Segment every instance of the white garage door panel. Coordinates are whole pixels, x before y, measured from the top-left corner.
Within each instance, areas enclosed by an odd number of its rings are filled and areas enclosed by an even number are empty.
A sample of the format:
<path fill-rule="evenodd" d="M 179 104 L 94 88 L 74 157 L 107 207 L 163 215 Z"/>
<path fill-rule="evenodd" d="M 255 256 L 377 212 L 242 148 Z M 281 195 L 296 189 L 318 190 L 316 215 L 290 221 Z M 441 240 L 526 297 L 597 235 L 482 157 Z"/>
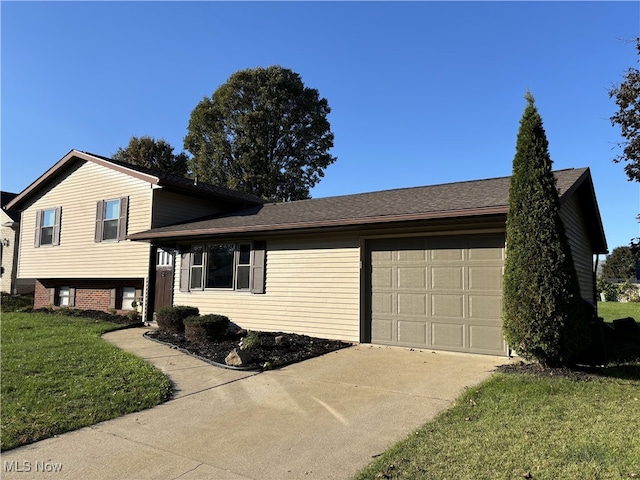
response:
<path fill-rule="evenodd" d="M 504 252 L 504 234 L 473 236 L 397 238 L 369 241 L 367 245 L 370 298 L 369 322 L 372 342 L 378 343 L 480 353 L 502 354 L 507 352 L 501 329 L 501 305 Z"/>

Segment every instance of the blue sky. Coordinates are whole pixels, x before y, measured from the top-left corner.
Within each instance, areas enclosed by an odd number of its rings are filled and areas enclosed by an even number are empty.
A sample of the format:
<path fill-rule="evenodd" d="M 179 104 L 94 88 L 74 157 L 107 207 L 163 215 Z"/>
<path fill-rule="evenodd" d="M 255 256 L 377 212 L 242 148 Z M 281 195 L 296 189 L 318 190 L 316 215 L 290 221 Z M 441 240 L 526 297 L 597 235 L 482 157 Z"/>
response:
<path fill-rule="evenodd" d="M 181 152 L 190 114 L 202 97 L 209 96 L 236 70 L 278 64 L 298 72 L 307 86 L 318 89 L 332 109 L 330 120 L 335 137 L 334 153 L 338 158 L 311 193 L 318 197 L 510 175 L 519 122 L 526 103 L 523 97 L 528 88 L 534 94 L 548 137 L 555 169 L 590 166 L 610 250 L 640 235 L 636 216 L 640 211 L 640 184 L 627 181 L 622 165 L 612 163 L 620 131 L 608 121 L 616 107 L 606 93 L 630 66 L 639 66 L 632 39 L 640 33 L 640 3 L 634 2 L 86 2 L 1 2 L 1 117 L 2 190 L 19 192 L 73 148 L 108 156 L 127 144 L 131 135 L 164 138 Z"/>

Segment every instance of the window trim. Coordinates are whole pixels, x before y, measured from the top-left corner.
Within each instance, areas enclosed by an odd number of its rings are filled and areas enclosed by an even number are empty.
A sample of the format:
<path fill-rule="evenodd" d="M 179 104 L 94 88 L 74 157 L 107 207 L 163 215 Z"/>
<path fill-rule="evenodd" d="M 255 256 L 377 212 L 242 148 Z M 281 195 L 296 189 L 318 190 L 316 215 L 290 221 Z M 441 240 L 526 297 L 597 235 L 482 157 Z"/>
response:
<path fill-rule="evenodd" d="M 53 208 L 42 209 L 36 210 L 36 220 L 35 229 L 34 246 L 35 248 L 56 246 L 60 245 L 61 208 L 62 207 L 55 207 Z M 43 243 L 42 240 L 43 228 L 52 228 L 52 232 L 51 243 Z M 43 225 L 46 212 L 50 212 L 54 211 L 54 216 L 53 225 Z"/>
<path fill-rule="evenodd" d="M 72 287 L 64 285 L 65 286 L 59 286 L 53 289 L 53 293 L 55 296 L 53 304 L 57 306 L 70 308 L 75 307 L 75 303 L 76 289 Z M 67 295 L 62 296 L 63 289 L 69 290 L 68 291 Z M 67 304 L 63 304 L 62 299 L 67 298 Z"/>
<path fill-rule="evenodd" d="M 141 307 L 144 300 L 143 298 L 142 289 L 131 285 L 123 285 L 125 286 L 120 286 L 109 289 L 110 298 L 109 301 L 109 308 L 117 310 L 130 311 L 137 310 L 139 305 Z M 134 296 L 133 300 L 137 302 L 138 305 L 135 308 L 131 306 L 127 307 L 124 304 L 124 288 L 130 288 L 134 289 Z"/>
<path fill-rule="evenodd" d="M 96 207 L 95 233 L 94 238 L 94 243 L 105 243 L 118 242 L 126 240 L 127 231 L 128 209 L 128 197 L 124 197 L 107 199 L 98 201 Z M 113 202 L 115 201 L 119 201 L 118 208 L 117 231 L 116 238 L 104 239 L 104 222 L 115 220 L 105 218 L 107 202 Z"/>
<path fill-rule="evenodd" d="M 246 292 L 257 294 L 265 294 L 265 279 L 266 241 L 220 241 L 188 246 L 181 253 L 180 278 L 179 288 L 181 292 L 207 291 Z M 213 245 L 233 245 L 234 247 L 231 287 L 207 287 L 208 263 L 208 248 Z M 247 268 L 249 277 L 247 287 L 238 287 L 239 277 L 238 273 L 240 268 Z M 249 247 L 249 256 L 248 263 L 240 263 L 243 245 Z M 202 264 L 194 264 L 194 253 L 201 248 Z M 192 284 L 194 277 L 194 270 L 200 271 L 200 282 L 196 285 Z"/>
<path fill-rule="evenodd" d="M 120 293 L 121 299 L 121 309 L 127 311 L 137 310 L 137 307 L 132 306 L 133 302 L 137 302 L 137 289 L 132 286 L 123 286 Z M 125 290 L 133 291 L 132 297 L 125 297 Z M 130 304 L 127 306 L 125 302 L 125 298 L 127 300 L 131 300 Z"/>

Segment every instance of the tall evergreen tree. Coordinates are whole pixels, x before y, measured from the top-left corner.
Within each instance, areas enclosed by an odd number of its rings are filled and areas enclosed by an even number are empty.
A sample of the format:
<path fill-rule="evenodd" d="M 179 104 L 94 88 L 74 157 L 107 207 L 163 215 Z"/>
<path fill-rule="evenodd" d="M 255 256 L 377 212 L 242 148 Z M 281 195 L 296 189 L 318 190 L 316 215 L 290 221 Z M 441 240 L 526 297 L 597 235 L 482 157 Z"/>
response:
<path fill-rule="evenodd" d="M 525 97 L 528 102 L 520 122 L 509 195 L 509 210 L 507 220 L 507 236 L 503 297 L 503 331 L 508 344 L 523 358 L 537 361 L 546 366 L 569 365 L 588 340 L 588 330 L 576 272 L 563 223 L 559 215 L 559 199 L 545 132 L 532 95 L 528 91 Z"/>

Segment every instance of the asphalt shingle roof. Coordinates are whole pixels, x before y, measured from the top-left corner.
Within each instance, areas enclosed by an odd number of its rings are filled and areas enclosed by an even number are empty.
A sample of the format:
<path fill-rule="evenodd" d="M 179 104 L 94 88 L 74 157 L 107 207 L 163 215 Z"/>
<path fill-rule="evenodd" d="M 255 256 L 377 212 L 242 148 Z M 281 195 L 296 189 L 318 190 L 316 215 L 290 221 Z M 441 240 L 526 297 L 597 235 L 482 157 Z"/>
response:
<path fill-rule="evenodd" d="M 89 152 L 81 152 L 100 159 L 107 162 L 144 174 L 153 176 L 158 178 L 161 185 L 167 185 L 187 191 L 211 194 L 229 199 L 252 204 L 260 204 L 266 201 L 254 195 L 202 182 L 196 182 L 192 179 L 176 174 L 169 173 L 117 160 L 99 155 Z"/>
<path fill-rule="evenodd" d="M 449 218 L 491 214 L 507 214 L 510 177 L 498 178 L 357 194 L 280 203 L 270 203 L 182 224 L 158 228 L 129 236 L 136 240 L 168 238 L 191 235 L 213 235 L 221 233 L 271 231 L 319 227 L 382 223 L 392 221 L 437 218 Z M 567 193 L 588 170 L 588 168 L 554 171 L 560 195 Z"/>

